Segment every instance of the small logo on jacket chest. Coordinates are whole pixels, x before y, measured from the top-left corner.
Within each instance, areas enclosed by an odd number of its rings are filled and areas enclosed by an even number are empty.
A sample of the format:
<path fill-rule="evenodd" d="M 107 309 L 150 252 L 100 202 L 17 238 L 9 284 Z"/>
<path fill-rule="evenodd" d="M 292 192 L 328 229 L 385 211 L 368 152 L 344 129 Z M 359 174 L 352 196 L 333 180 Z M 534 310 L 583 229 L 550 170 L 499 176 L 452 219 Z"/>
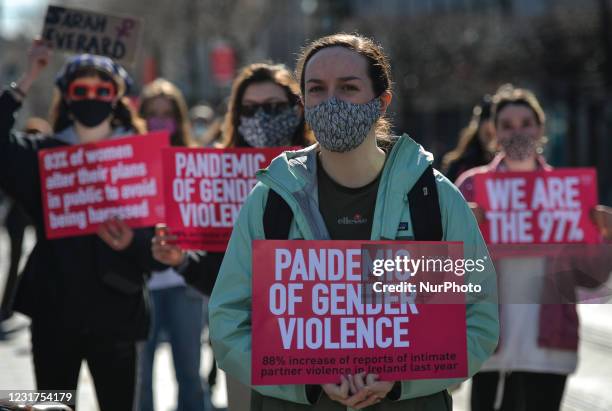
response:
<path fill-rule="evenodd" d="M 407 222 L 400 222 L 398 227 L 398 231 L 407 231 L 409 228 L 409 223 Z"/>
<path fill-rule="evenodd" d="M 337 220 L 337 223 L 341 225 L 354 225 L 363 224 L 367 223 L 368 219 L 364 217 L 361 214 L 357 213 L 352 217 L 347 217 L 349 216 L 342 217 Z"/>

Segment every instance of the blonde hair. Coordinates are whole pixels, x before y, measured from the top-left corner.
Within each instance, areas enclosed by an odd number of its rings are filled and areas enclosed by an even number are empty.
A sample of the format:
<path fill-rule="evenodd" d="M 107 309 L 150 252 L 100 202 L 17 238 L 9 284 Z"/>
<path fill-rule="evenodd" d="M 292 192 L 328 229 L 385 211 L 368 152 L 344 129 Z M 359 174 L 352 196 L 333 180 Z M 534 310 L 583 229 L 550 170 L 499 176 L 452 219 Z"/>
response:
<path fill-rule="evenodd" d="M 544 128 L 546 121 L 546 117 L 542 106 L 533 92 L 527 89 L 521 88 L 515 88 L 512 84 L 508 83 L 501 86 L 493 97 L 492 117 L 494 121 L 494 125 L 497 126 L 499 113 L 506 107 L 510 105 L 521 105 L 527 107 L 533 112 L 538 125 Z M 544 133 L 538 141 L 537 154 L 543 154 L 543 148 L 548 141 L 548 137 Z"/>
<path fill-rule="evenodd" d="M 506 84 L 501 86 L 493 97 L 493 101 L 492 116 L 494 120 L 494 124 L 497 125 L 498 115 L 507 105 L 522 105 L 527 107 L 532 110 L 539 125 L 544 126 L 546 121 L 546 117 L 543 109 L 541 105 L 533 92 L 527 89 L 521 88 L 516 88 L 511 84 Z"/>

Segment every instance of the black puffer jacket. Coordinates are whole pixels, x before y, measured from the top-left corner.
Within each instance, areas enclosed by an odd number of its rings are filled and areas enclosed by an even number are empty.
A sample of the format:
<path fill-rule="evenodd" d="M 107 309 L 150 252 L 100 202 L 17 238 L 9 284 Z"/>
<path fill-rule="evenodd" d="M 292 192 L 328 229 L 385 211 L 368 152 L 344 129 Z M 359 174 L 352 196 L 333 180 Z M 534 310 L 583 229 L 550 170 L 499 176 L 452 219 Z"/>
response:
<path fill-rule="evenodd" d="M 0 187 L 15 199 L 33 219 L 39 239 L 27 263 L 19 282 L 14 309 L 29 316 L 35 321 L 44 321 L 61 331 L 119 341 L 133 341 L 146 339 L 149 325 L 149 311 L 145 290 L 145 281 L 151 270 L 164 268 L 153 260 L 150 249 L 152 229 L 135 230 L 134 242 L 123 252 L 114 251 L 95 235 L 90 235 L 52 240 L 47 240 L 45 236 L 38 163 L 38 150 L 67 145 L 54 137 L 39 139 L 13 133 L 14 115 L 21 105 L 10 93 L 6 91 L 0 95 Z"/>

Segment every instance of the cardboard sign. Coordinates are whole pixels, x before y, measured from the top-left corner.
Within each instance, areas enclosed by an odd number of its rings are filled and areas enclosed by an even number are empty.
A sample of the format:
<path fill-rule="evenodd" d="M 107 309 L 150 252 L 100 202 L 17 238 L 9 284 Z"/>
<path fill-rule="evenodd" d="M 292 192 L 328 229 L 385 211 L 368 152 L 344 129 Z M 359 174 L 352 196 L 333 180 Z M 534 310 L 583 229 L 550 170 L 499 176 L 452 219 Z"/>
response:
<path fill-rule="evenodd" d="M 153 226 L 163 220 L 164 214 L 161 157 L 162 148 L 169 146 L 169 132 L 155 132 L 147 135 L 119 138 L 96 143 L 83 144 L 43 150 L 39 151 L 39 166 L 45 222 L 47 238 L 51 239 L 95 233 L 99 225 L 115 215 L 133 227 Z"/>
<path fill-rule="evenodd" d="M 369 282 L 362 277 L 362 267 L 367 266 L 368 246 L 387 246 L 388 242 L 334 241 L 295 241 L 257 240 L 253 242 L 252 303 L 252 384 L 257 385 L 340 383 L 340 376 L 362 372 L 378 374 L 381 380 L 394 381 L 411 379 L 461 378 L 467 376 L 466 313 L 465 300 L 435 304 L 419 304 L 417 299 L 410 300 L 411 293 L 365 295 Z M 463 255 L 463 245 L 459 243 L 443 243 L 454 247 L 457 255 Z M 401 243 L 401 248 L 408 251 L 409 243 Z"/>
<path fill-rule="evenodd" d="M 589 218 L 590 211 L 597 203 L 597 182 L 596 171 L 591 168 L 567 168 L 546 172 L 501 172 L 476 175 L 474 179 L 475 201 L 485 210 L 486 222 L 480 226 L 486 242 L 492 244 L 512 244 L 531 243 L 536 244 L 559 243 L 598 243 L 599 235 L 595 226 Z"/>
<path fill-rule="evenodd" d="M 166 223 L 173 234 L 178 236 L 177 244 L 185 249 L 205 250 L 211 252 L 223 252 L 226 248 L 241 206 L 256 183 L 255 174 L 257 170 L 267 167 L 271 160 L 289 148 L 284 146 L 276 148 L 237 148 L 224 150 L 208 148 L 197 149 L 181 148 L 171 148 L 164 150 L 163 157 L 164 171 L 164 183 L 166 199 Z"/>
<path fill-rule="evenodd" d="M 50 5 L 47 10 L 43 29 L 42 38 L 51 43 L 53 48 L 77 54 L 86 53 L 107 56 L 115 60 L 129 64 L 134 62 L 138 50 L 143 24 L 142 20 L 137 18 L 103 14 L 95 12 Z"/>

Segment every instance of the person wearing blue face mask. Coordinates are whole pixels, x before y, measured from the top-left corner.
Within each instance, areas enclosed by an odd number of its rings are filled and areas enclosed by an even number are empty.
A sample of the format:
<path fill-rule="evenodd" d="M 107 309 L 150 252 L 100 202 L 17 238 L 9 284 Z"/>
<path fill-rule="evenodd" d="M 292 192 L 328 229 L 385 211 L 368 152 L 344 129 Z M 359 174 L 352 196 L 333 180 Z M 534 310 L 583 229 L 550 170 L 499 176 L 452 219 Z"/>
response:
<path fill-rule="evenodd" d="M 162 265 L 155 263 L 150 252 L 151 230 L 142 229 L 126 231 L 113 219 L 102 224 L 97 234 L 55 239 L 46 239 L 38 160 L 39 150 L 82 143 L 95 142 L 144 132 L 143 124 L 131 110 L 125 96 L 133 83 L 126 70 L 110 58 L 85 54 L 70 57 L 56 77 L 56 94 L 51 111 L 52 135 L 42 139 L 14 132 L 15 114 L 26 97 L 33 83 L 50 61 L 50 49 L 40 40 L 35 40 L 29 53 L 26 74 L 0 94 L 0 187 L 12 196 L 31 217 L 37 232 L 37 241 L 20 278 L 15 299 L 15 310 L 31 317 L 32 354 L 37 390 L 76 390 L 82 361 L 86 361 L 93 378 L 100 410 L 132 410 L 137 402 L 136 387 L 138 354 L 137 342 L 146 339 L 149 325 L 149 312 L 144 289 L 147 273 Z"/>
<path fill-rule="evenodd" d="M 292 213 L 286 239 L 291 240 L 392 240 L 425 239 L 416 228 L 423 222 L 411 217 L 411 208 L 406 199 L 423 176 L 431 182 L 432 192 L 437 198 L 439 231 L 432 236 L 433 241 L 462 241 L 467 258 L 488 258 L 488 253 L 472 212 L 454 185 L 442 175 L 431 168 L 433 156 L 407 136 L 392 137 L 385 115 L 393 96 L 389 62 L 381 47 L 370 39 L 355 34 L 336 34 L 316 40 L 306 47 L 298 60 L 297 69 L 306 122 L 313 132 L 318 144 L 277 157 L 268 168 L 259 172 L 257 184 L 242 207 L 231 237 L 209 304 L 211 341 L 220 368 L 246 385 L 251 385 L 252 277 L 252 241 L 267 238 L 267 206 L 271 198 L 278 197 L 288 205 Z M 369 409 L 385 411 L 413 409 L 439 411 L 452 409 L 452 401 L 446 389 L 458 380 L 380 381 L 377 375 L 361 373 L 357 375 L 337 375 L 337 384 L 252 386 L 251 410 L 326 410 Z M 495 349 L 499 330 L 497 308 L 495 304 L 471 304 L 466 307 L 468 366 L 468 374 L 472 376 Z M 486 294 L 496 301 L 496 277 L 492 265 L 487 264 L 486 269 L 470 279 L 482 285 Z"/>
<path fill-rule="evenodd" d="M 213 138 L 213 124 L 219 121 L 216 117 L 214 110 L 208 105 L 204 104 L 200 104 L 193 107 L 189 110 L 189 115 L 195 140 L 197 140 L 199 144 L 205 147 L 214 145 L 215 142 Z"/>

